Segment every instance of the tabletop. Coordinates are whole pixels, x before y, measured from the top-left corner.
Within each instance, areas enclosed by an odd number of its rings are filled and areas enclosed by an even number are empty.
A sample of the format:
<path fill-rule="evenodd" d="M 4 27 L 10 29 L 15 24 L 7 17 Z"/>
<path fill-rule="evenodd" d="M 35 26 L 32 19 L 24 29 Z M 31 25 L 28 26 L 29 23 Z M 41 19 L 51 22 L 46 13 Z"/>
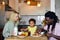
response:
<path fill-rule="evenodd" d="M 34 37 L 30 36 L 22 38 L 20 38 L 16 36 L 12 37 L 5 38 L 5 40 L 48 40 L 46 36 Z"/>

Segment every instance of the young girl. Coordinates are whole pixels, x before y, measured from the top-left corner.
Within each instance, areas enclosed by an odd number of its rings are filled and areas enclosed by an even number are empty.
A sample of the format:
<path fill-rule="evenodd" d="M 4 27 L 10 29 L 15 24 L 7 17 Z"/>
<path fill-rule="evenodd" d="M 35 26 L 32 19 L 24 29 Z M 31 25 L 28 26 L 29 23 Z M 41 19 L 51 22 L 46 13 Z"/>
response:
<path fill-rule="evenodd" d="M 37 30 L 37 26 L 35 26 L 36 22 L 36 20 L 34 19 L 30 19 L 29 22 L 29 26 L 25 29 L 20 29 L 22 30 L 30 32 L 31 35 L 35 34 L 36 30 Z"/>
<path fill-rule="evenodd" d="M 28 30 L 31 34 L 31 35 L 35 34 L 36 30 L 37 30 L 37 26 L 35 26 L 36 22 L 35 19 L 30 19 L 29 21 L 29 25 L 27 29 L 28 29 Z"/>

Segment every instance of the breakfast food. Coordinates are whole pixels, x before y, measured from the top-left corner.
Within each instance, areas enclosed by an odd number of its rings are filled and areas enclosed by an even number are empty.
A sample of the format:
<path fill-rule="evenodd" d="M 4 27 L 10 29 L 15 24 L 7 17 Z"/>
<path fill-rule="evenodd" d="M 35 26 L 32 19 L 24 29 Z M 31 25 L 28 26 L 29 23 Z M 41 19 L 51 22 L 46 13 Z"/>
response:
<path fill-rule="evenodd" d="M 40 34 L 37 33 L 33 34 L 33 36 L 40 36 L 38 35 Z"/>
<path fill-rule="evenodd" d="M 21 34 L 18 36 L 27 36 L 25 34 Z"/>
<path fill-rule="evenodd" d="M 19 34 L 19 36 L 28 36 L 28 32 L 21 32 L 23 33 Z"/>

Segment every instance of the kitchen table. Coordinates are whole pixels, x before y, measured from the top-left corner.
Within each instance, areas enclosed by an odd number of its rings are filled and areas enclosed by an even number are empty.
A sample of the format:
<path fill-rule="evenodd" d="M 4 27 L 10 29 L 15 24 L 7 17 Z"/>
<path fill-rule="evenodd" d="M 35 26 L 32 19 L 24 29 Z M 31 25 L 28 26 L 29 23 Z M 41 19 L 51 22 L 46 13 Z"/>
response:
<path fill-rule="evenodd" d="M 47 40 L 49 39 L 45 36 L 35 37 L 29 36 L 24 38 L 20 38 L 16 36 L 12 36 L 4 39 L 7 40 Z"/>

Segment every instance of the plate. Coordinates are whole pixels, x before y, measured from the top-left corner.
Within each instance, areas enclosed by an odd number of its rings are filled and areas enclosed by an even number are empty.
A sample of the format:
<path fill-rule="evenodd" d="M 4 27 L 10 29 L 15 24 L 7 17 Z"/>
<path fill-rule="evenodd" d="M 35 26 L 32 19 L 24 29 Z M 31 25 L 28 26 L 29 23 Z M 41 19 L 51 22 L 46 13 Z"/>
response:
<path fill-rule="evenodd" d="M 32 35 L 32 37 L 39 37 L 43 35 L 37 35 L 39 36 L 35 35 Z"/>
<path fill-rule="evenodd" d="M 19 38 L 25 38 L 27 36 L 16 36 Z"/>

